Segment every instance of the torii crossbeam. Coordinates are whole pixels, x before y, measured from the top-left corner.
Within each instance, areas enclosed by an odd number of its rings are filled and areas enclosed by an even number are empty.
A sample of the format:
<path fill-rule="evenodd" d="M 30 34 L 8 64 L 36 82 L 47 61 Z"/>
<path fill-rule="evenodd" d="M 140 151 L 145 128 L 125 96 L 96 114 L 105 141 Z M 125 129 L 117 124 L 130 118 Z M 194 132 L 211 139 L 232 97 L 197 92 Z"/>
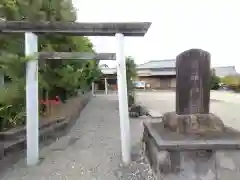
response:
<path fill-rule="evenodd" d="M 102 53 L 84 52 L 40 52 L 38 53 L 38 57 L 41 61 L 41 59 L 46 59 L 50 60 L 57 59 L 68 59 L 85 60 L 98 60 L 96 61 L 103 60 L 116 60 L 116 54 L 114 53 Z"/>
<path fill-rule="evenodd" d="M 27 32 L 38 33 L 62 33 L 75 36 L 115 36 L 118 32 L 126 36 L 144 36 L 151 24 L 150 22 L 124 22 L 118 23 L 114 22 L 110 23 L 111 22 L 88 23 L 66 22 L 38 22 L 18 21 L 0 21 L 0 32 L 5 33 L 23 33 Z"/>

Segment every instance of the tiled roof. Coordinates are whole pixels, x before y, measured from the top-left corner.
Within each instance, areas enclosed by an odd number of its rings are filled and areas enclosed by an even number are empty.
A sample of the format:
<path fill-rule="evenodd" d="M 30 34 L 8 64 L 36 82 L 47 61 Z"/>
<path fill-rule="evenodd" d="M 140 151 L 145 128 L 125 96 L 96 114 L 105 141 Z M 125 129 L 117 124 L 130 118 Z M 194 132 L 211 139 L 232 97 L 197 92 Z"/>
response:
<path fill-rule="evenodd" d="M 216 76 L 222 77 L 230 75 L 237 75 L 238 73 L 236 71 L 235 66 L 226 66 L 224 67 L 214 67 Z"/>
<path fill-rule="evenodd" d="M 138 65 L 137 68 L 138 69 L 148 69 L 163 68 L 175 68 L 175 61 L 176 63 L 175 59 L 171 59 L 169 60 L 156 60 L 150 61 L 146 63 Z"/>
<path fill-rule="evenodd" d="M 170 59 L 168 60 L 154 60 L 143 64 L 137 65 L 138 73 L 139 75 L 144 74 L 148 74 L 148 76 L 155 75 L 174 75 L 176 74 L 175 70 L 176 64 L 174 59 Z M 238 75 L 240 74 L 236 72 L 235 66 L 225 66 L 223 67 L 213 67 L 217 76 L 222 77 L 229 75 Z M 104 74 L 115 74 L 116 72 L 116 68 L 103 68 L 105 67 L 101 68 L 101 69 Z"/>
<path fill-rule="evenodd" d="M 105 74 L 113 74 L 117 73 L 117 72 L 116 68 L 101 68 L 102 73 Z"/>
<path fill-rule="evenodd" d="M 150 61 L 146 63 L 138 65 L 137 68 L 138 69 L 158 69 L 160 70 L 162 68 L 175 68 L 176 66 L 176 60 L 172 59 L 168 59 L 170 60 L 158 60 Z M 226 76 L 229 75 L 238 75 L 237 70 L 236 72 L 235 66 L 225 66 L 221 67 L 214 67 L 216 75 L 220 77 Z"/>

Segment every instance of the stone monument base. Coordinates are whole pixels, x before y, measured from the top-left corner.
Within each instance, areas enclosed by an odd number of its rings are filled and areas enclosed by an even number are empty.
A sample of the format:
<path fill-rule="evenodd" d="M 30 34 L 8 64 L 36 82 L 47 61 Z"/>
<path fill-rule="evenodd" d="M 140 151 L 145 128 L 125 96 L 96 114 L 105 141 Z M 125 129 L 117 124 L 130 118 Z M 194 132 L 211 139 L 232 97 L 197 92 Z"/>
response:
<path fill-rule="evenodd" d="M 171 131 L 180 133 L 189 134 L 200 134 L 204 135 L 210 133 L 220 133 L 224 131 L 224 125 L 221 119 L 217 116 L 213 114 L 195 114 L 179 115 L 175 113 L 177 112 L 168 112 L 163 115 L 163 122 L 165 127 L 170 129 Z"/>
<path fill-rule="evenodd" d="M 155 175 L 157 180 L 169 180 L 167 179 L 176 180 L 193 180 L 197 179 L 201 180 L 224 180 L 237 179 L 240 175 L 240 133 L 228 127 L 224 127 L 222 132 L 205 134 L 204 136 L 193 133 L 194 134 L 183 134 L 171 131 L 169 128 L 166 128 L 166 122 L 153 122 L 147 121 L 143 123 L 144 127 L 143 140 L 143 147 L 145 155 L 147 158 Z"/>

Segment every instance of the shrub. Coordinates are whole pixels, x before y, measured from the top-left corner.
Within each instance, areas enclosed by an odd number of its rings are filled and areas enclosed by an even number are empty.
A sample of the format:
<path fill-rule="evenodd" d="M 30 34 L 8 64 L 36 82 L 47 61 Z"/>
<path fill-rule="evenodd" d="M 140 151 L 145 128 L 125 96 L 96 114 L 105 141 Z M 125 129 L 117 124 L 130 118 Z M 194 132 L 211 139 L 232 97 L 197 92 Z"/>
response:
<path fill-rule="evenodd" d="M 221 81 L 220 78 L 214 75 L 212 75 L 211 78 L 211 82 L 210 87 L 212 90 L 216 90 L 220 88 L 220 85 L 219 85 Z"/>
<path fill-rule="evenodd" d="M 127 57 L 126 60 L 126 70 L 127 84 L 128 100 L 128 104 L 130 108 L 134 103 L 135 105 L 135 99 L 134 86 L 133 79 L 136 77 L 137 73 L 136 69 L 136 65 L 133 58 L 129 57 Z"/>
<path fill-rule="evenodd" d="M 232 90 L 236 92 L 240 92 L 240 77 L 238 76 L 227 76 L 223 78 L 222 77 L 222 82 L 226 85 Z"/>
<path fill-rule="evenodd" d="M 24 90 L 21 86 L 20 84 L 14 83 L 8 83 L 10 84 L 5 84 L 5 86 L 0 88 L 0 130 L 4 130 L 7 128 L 11 128 L 16 126 L 25 124 L 25 111 L 24 94 L 25 96 Z"/>
<path fill-rule="evenodd" d="M 132 93 L 128 93 L 128 106 L 130 107 L 135 104 L 135 98 L 134 93 L 130 92 Z"/>

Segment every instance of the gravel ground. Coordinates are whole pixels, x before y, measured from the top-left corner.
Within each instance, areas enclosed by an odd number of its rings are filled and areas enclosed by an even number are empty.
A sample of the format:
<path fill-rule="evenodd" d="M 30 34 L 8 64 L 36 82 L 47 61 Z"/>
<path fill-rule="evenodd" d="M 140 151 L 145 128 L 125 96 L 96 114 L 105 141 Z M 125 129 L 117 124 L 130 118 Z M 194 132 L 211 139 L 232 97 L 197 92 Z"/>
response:
<path fill-rule="evenodd" d="M 82 112 L 80 117 L 68 135 L 62 137 L 48 147 L 44 147 L 40 152 L 41 159 L 38 165 L 31 167 L 26 167 L 25 163 L 25 159 L 22 159 L 11 168 L 1 173 L 0 178 L 2 180 L 114 180 L 119 179 L 126 180 L 130 179 L 135 180 L 149 180 L 153 179 L 152 173 L 148 165 L 143 158 L 140 148 L 140 141 L 142 133 L 141 119 L 131 119 L 131 138 L 133 149 L 132 151 L 133 159 L 132 163 L 127 167 L 121 166 L 121 151 L 120 134 L 119 117 L 117 109 L 118 104 L 117 97 L 115 94 L 106 96 L 104 95 L 98 95 L 91 100 L 87 106 Z"/>

